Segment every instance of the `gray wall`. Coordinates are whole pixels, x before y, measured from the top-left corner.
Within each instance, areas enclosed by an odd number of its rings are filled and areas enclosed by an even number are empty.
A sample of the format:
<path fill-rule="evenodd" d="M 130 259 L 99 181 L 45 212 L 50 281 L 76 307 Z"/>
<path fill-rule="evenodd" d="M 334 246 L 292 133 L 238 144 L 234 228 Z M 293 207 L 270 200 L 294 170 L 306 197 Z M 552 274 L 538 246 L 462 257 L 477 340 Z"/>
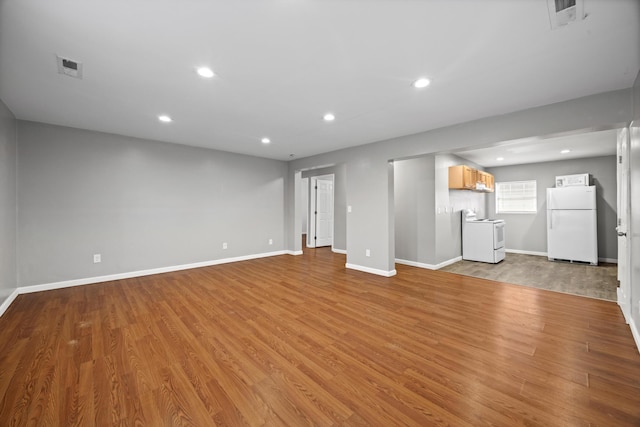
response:
<path fill-rule="evenodd" d="M 16 185 L 16 121 L 14 115 L 0 99 L 0 306 L 7 298 L 17 287 L 16 258 L 16 211 L 17 206 Z"/>
<path fill-rule="evenodd" d="M 531 180 L 537 180 L 537 202 L 538 210 L 536 214 L 495 214 L 495 197 L 489 197 L 489 216 L 505 219 L 506 223 L 506 248 L 532 252 L 547 252 L 546 230 L 546 189 L 555 186 L 555 176 L 583 173 L 590 173 L 597 191 L 598 257 L 617 261 L 617 237 L 615 229 L 617 221 L 616 205 L 617 201 L 616 156 L 599 157 L 489 168 L 488 172 L 494 175 L 496 182 Z"/>
<path fill-rule="evenodd" d="M 305 178 L 333 174 L 334 176 L 334 235 L 332 248 L 337 250 L 346 251 L 346 214 L 347 210 L 346 203 L 346 169 L 345 164 L 339 164 L 334 166 L 306 171 L 302 172 L 302 177 Z M 307 180 L 307 194 L 313 194 L 310 189 L 311 180 Z M 308 203 L 306 209 L 309 210 L 309 199 L 307 198 L 304 202 Z"/>
<path fill-rule="evenodd" d="M 283 162 L 178 145 L 18 120 L 18 277 L 20 286 L 24 286 L 179 265 L 284 250 L 284 193 L 287 164 Z M 102 262 L 94 265 L 92 255 L 102 254 Z M 228 250 L 222 250 L 222 242 L 228 242 Z M 274 245 L 268 245 L 268 239 L 273 239 Z"/>
<path fill-rule="evenodd" d="M 435 264 L 435 156 L 431 155 L 407 160 L 394 161 L 394 194 L 395 216 L 395 255 L 397 259 L 429 264 Z"/>
<path fill-rule="evenodd" d="M 287 228 L 287 247 L 292 250 L 300 249 L 300 243 L 293 237 L 299 228 L 294 221 L 300 209 L 295 200 L 296 188 L 294 176 L 296 172 L 321 165 L 345 163 L 347 176 L 347 205 L 352 206 L 352 213 L 347 214 L 347 263 L 391 274 L 395 267 L 395 250 L 393 208 L 393 187 L 389 187 L 394 175 L 389 172 L 389 160 L 413 157 L 431 153 L 444 152 L 503 141 L 606 126 L 628 122 L 632 116 L 632 105 L 631 88 L 591 96 L 455 125 L 421 133 L 290 161 L 287 183 L 287 207 L 285 211 Z M 365 257 L 365 249 L 371 249 L 371 257 Z"/>

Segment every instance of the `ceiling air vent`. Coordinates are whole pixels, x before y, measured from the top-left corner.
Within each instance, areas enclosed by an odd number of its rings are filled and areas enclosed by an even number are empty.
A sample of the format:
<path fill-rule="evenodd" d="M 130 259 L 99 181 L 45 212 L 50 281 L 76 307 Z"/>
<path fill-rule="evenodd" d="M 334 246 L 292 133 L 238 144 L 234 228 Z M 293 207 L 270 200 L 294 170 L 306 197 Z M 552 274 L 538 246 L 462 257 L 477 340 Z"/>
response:
<path fill-rule="evenodd" d="M 547 0 L 551 27 L 553 29 L 561 27 L 573 22 L 579 21 L 584 19 L 584 5 L 583 0 Z"/>
<path fill-rule="evenodd" d="M 80 79 L 82 79 L 82 75 L 83 65 L 82 63 L 71 59 L 62 57 L 57 54 L 57 63 L 58 73 L 61 74 Z"/>

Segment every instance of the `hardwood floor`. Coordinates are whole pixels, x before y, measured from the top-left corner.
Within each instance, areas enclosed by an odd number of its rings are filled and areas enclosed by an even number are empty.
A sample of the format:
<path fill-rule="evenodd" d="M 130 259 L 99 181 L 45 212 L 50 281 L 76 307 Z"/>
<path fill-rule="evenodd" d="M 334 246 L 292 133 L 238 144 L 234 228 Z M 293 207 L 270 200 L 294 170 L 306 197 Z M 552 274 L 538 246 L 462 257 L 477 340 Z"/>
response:
<path fill-rule="evenodd" d="M 367 425 L 640 426 L 640 356 L 616 303 L 399 265 L 397 277 L 385 278 L 344 269 L 345 257 L 317 248 L 299 256 L 282 256 L 19 296 L 0 319 L 0 425 L 151 425 L 253 425 Z"/>

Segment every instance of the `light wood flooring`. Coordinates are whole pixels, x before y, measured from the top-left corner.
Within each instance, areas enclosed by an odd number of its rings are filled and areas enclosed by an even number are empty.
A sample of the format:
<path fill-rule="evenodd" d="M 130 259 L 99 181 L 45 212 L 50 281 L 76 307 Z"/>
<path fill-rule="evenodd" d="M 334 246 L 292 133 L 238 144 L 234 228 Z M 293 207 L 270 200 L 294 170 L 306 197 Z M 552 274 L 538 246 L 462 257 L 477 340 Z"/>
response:
<path fill-rule="evenodd" d="M 566 293 L 613 301 L 617 301 L 617 264 L 601 263 L 596 266 L 585 264 L 556 261 L 549 261 L 546 257 L 521 254 L 507 253 L 505 259 L 499 263 L 495 264 L 463 260 L 442 268 L 442 271 L 526 286 Z"/>
<path fill-rule="evenodd" d="M 363 425 L 468 426 L 640 426 L 640 356 L 616 303 L 399 265 L 397 277 L 386 278 L 344 269 L 345 257 L 320 248 L 296 257 L 288 255 L 19 296 L 0 319 L 0 425 L 86 426 L 135 425 L 247 426 Z"/>

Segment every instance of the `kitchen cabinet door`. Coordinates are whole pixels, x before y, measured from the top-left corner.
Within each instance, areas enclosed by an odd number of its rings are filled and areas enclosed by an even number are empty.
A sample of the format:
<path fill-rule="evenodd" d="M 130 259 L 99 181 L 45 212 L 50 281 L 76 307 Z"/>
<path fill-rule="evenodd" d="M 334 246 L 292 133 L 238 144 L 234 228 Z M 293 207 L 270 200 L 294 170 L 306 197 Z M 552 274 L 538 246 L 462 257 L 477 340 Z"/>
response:
<path fill-rule="evenodd" d="M 477 180 L 477 171 L 469 166 L 463 165 L 459 165 L 455 166 L 451 166 L 449 169 L 449 189 L 475 189 Z"/>

